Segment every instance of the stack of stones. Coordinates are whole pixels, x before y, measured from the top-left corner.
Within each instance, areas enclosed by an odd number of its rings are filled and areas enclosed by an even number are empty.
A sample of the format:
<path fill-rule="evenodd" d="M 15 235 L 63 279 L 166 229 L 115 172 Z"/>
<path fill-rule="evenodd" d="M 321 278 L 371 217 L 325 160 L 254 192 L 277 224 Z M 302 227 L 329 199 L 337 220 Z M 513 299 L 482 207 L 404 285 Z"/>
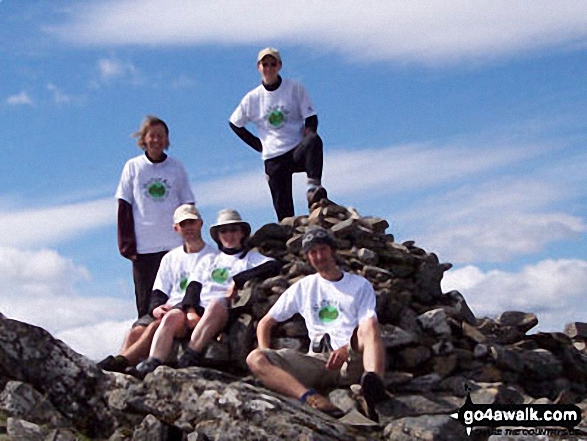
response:
<path fill-rule="evenodd" d="M 251 238 L 253 246 L 284 263 L 281 275 L 270 279 L 248 282 L 233 306 L 236 319 L 205 354 L 212 367 L 233 371 L 229 373 L 203 367 L 176 370 L 164 365 L 141 381 L 127 375 L 100 371 L 93 362 L 76 353 L 42 329 L 9 319 L 0 319 L 0 439 L 79 439 L 79 432 L 92 439 L 125 440 L 213 439 L 420 440 L 469 440 L 463 425 L 449 416 L 463 405 L 468 393 L 474 404 L 577 404 L 584 416 L 577 429 L 587 434 L 587 323 L 570 323 L 563 332 L 527 334 L 539 321 L 533 313 L 508 311 L 495 318 L 476 318 L 459 292 L 441 293 L 440 281 L 451 265 L 439 262 L 437 256 L 415 246 L 414 242 L 396 243 L 384 219 L 360 215 L 356 210 L 323 201 L 314 206 L 309 216 L 298 216 L 261 227 Z M 320 225 L 330 230 L 337 240 L 339 265 L 345 270 L 363 275 L 373 284 L 377 298 L 377 310 L 387 355 L 385 382 L 390 398 L 378 405 L 379 427 L 360 418 L 344 420 L 357 413 L 361 399 L 359 388 L 333 390 L 328 397 L 348 414 L 339 421 L 261 387 L 247 372 L 245 358 L 255 345 L 255 325 L 292 283 L 313 272 L 301 252 L 301 236 L 310 225 Z M 309 344 L 303 319 L 296 316 L 274 329 L 272 346 L 306 350 Z"/>
<path fill-rule="evenodd" d="M 309 226 L 318 225 L 329 229 L 337 241 L 339 265 L 342 269 L 362 275 L 372 283 L 377 297 L 377 310 L 387 354 L 386 385 L 392 393 L 444 393 L 462 398 L 471 389 L 473 402 L 491 402 L 495 399 L 511 403 L 525 403 L 538 399 L 561 403 L 578 402 L 587 396 L 587 356 L 585 352 L 587 325 L 579 323 L 569 325 L 566 333 L 548 333 L 526 334 L 539 322 L 534 314 L 515 311 L 505 312 L 496 318 L 476 318 L 458 290 L 442 294 L 440 283 L 444 272 L 451 268 L 451 263 L 440 263 L 437 256 L 416 246 L 413 241 L 396 243 L 392 234 L 386 233 L 388 222 L 381 218 L 361 215 L 354 209 L 323 201 L 307 215 L 286 218 L 279 224 L 265 224 L 251 237 L 252 245 L 264 254 L 284 261 L 283 274 L 267 280 L 248 283 L 237 301 L 238 320 L 226 333 L 224 351 L 212 346 L 209 357 L 226 357 L 230 365 L 246 369 L 245 358 L 254 345 L 254 330 L 258 322 L 291 284 L 313 272 L 301 251 L 302 235 Z M 306 350 L 309 343 L 303 318 L 296 316 L 280 325 L 273 334 L 273 346 Z"/>

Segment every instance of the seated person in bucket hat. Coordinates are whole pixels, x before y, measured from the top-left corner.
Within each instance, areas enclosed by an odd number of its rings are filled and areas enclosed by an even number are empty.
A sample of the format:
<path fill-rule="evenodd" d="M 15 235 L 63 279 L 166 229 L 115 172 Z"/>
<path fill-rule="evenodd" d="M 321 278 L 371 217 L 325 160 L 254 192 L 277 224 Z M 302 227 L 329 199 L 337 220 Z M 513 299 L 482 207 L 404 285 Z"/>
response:
<path fill-rule="evenodd" d="M 218 251 L 202 239 L 201 232 L 203 222 L 200 213 L 193 204 L 185 204 L 180 206 L 175 210 L 173 218 L 175 232 L 182 237 L 184 244 L 172 250 L 163 257 L 153 287 L 149 309 L 149 313 L 143 316 L 134 323 L 124 342 L 123 347 L 119 355 L 115 356 L 110 355 L 98 363 L 98 367 L 104 370 L 118 372 L 124 372 L 127 368 L 135 366 L 147 357 L 156 330 L 160 324 L 163 316 L 179 303 L 185 294 L 189 274 L 201 259 L 207 255 L 216 255 Z"/>
<path fill-rule="evenodd" d="M 251 352 L 247 358 L 247 363 L 252 372 L 268 388 L 285 395 L 298 399 L 314 408 L 336 417 L 342 416 L 342 411 L 336 407 L 324 396 L 318 392 L 360 381 L 368 408 L 367 413 L 370 418 L 377 420 L 374 405 L 386 397 L 382 377 L 384 373 L 384 350 L 375 309 L 375 293 L 370 283 L 362 276 L 343 272 L 336 264 L 334 239 L 326 229 L 319 227 L 309 227 L 302 239 L 302 249 L 308 260 L 317 273 L 305 277 L 288 288 L 259 323 L 257 329 L 258 349 Z M 271 350 L 270 345 L 271 329 L 278 323 L 289 319 L 296 313 L 301 314 L 305 321 L 310 339 L 313 343 L 308 355 L 289 349 Z M 320 343 L 330 343 L 332 349 L 323 353 Z"/>
<path fill-rule="evenodd" d="M 166 314 L 155 334 L 148 359 L 136 367 L 141 378 L 154 370 L 166 360 L 171 351 L 174 338 L 184 337 L 193 329 L 188 346 L 178 363 L 179 368 L 198 365 L 203 356 L 203 352 L 211 340 L 225 328 L 229 318 L 228 303 L 244 285 L 246 281 L 255 278 L 267 278 L 278 274 L 281 268 L 280 263 L 255 251 L 247 249 L 246 243 L 251 231 L 250 225 L 244 221 L 236 210 L 226 209 L 219 212 L 217 222 L 210 230 L 211 237 L 218 245 L 220 253 L 202 259 L 191 274 L 185 295 L 181 303 L 181 309 L 175 309 Z"/>

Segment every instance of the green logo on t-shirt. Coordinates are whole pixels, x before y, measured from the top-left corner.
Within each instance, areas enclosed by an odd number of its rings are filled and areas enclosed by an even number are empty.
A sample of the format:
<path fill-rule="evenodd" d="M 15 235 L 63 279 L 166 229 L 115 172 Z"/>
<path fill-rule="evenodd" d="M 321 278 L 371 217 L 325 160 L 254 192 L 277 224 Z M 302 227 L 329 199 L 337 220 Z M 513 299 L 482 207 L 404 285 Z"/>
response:
<path fill-rule="evenodd" d="M 280 109 L 274 109 L 268 116 L 268 121 L 272 126 L 276 127 L 280 126 L 283 122 L 285 118 L 284 115 Z"/>
<path fill-rule="evenodd" d="M 185 292 L 185 291 L 187 287 L 188 281 L 188 277 L 182 277 L 181 281 L 180 282 L 180 288 L 181 292 Z"/>
<path fill-rule="evenodd" d="M 224 283 L 228 280 L 229 276 L 229 270 L 226 268 L 217 268 L 212 271 L 211 276 L 212 280 L 217 283 Z"/>
<path fill-rule="evenodd" d="M 319 318 L 322 322 L 329 323 L 337 319 L 339 315 L 339 312 L 336 307 L 332 306 L 325 306 L 319 310 L 318 315 Z"/>
<path fill-rule="evenodd" d="M 152 199 L 157 200 L 163 200 L 168 196 L 169 192 L 169 185 L 165 179 L 157 178 L 153 178 L 146 183 L 144 187 L 148 196 Z"/>

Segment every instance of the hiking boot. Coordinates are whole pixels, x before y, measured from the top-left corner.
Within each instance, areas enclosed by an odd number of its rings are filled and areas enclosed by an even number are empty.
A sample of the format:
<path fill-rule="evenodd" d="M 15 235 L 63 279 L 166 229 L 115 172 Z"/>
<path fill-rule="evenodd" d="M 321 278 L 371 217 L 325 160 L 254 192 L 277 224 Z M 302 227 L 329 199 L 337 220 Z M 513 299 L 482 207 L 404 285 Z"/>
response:
<path fill-rule="evenodd" d="M 323 199 L 327 198 L 327 192 L 325 188 L 321 186 L 307 190 L 307 194 L 308 208 L 311 208 L 313 204 L 318 202 Z"/>
<path fill-rule="evenodd" d="M 124 356 L 120 355 L 114 356 L 110 355 L 101 361 L 97 363 L 97 367 L 102 370 L 106 371 L 123 373 L 129 365 L 128 360 Z"/>
<path fill-rule="evenodd" d="M 327 398 L 322 395 L 316 393 L 306 397 L 305 402 L 309 406 L 326 414 L 334 418 L 339 418 L 344 416 L 344 411 L 337 407 Z"/>
<path fill-rule="evenodd" d="M 202 357 L 202 353 L 191 349 L 188 347 L 178 361 L 178 368 L 185 368 L 199 365 L 201 361 Z"/>
<path fill-rule="evenodd" d="M 363 396 L 367 406 L 366 412 L 366 416 L 375 422 L 379 421 L 378 415 L 375 409 L 376 404 L 381 402 L 388 398 L 384 384 L 380 377 L 375 372 L 365 372 L 361 378 L 361 385 L 363 393 Z"/>
<path fill-rule="evenodd" d="M 158 359 L 154 357 L 149 357 L 138 365 L 137 366 L 135 371 L 133 372 L 137 378 L 141 379 L 145 378 L 147 374 L 152 373 L 158 367 L 162 365 L 162 362 Z"/>

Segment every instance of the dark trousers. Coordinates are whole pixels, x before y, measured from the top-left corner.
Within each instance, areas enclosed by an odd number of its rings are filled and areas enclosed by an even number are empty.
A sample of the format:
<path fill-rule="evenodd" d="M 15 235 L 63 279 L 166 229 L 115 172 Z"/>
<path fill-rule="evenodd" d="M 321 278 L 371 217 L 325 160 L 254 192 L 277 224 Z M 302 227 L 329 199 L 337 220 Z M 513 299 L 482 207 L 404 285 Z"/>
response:
<path fill-rule="evenodd" d="M 168 251 L 144 254 L 138 254 L 136 261 L 133 261 L 133 277 L 135 288 L 136 304 L 139 318 L 149 313 L 149 308 L 151 295 L 159 266 L 163 257 Z"/>
<path fill-rule="evenodd" d="M 292 177 L 293 173 L 306 172 L 308 179 L 312 179 L 321 180 L 323 164 L 323 144 L 319 135 L 312 134 L 305 137 L 295 148 L 280 156 L 269 159 L 265 161 L 265 172 L 267 176 L 275 211 L 280 222 L 284 217 L 294 216 L 294 208 L 292 192 Z"/>

